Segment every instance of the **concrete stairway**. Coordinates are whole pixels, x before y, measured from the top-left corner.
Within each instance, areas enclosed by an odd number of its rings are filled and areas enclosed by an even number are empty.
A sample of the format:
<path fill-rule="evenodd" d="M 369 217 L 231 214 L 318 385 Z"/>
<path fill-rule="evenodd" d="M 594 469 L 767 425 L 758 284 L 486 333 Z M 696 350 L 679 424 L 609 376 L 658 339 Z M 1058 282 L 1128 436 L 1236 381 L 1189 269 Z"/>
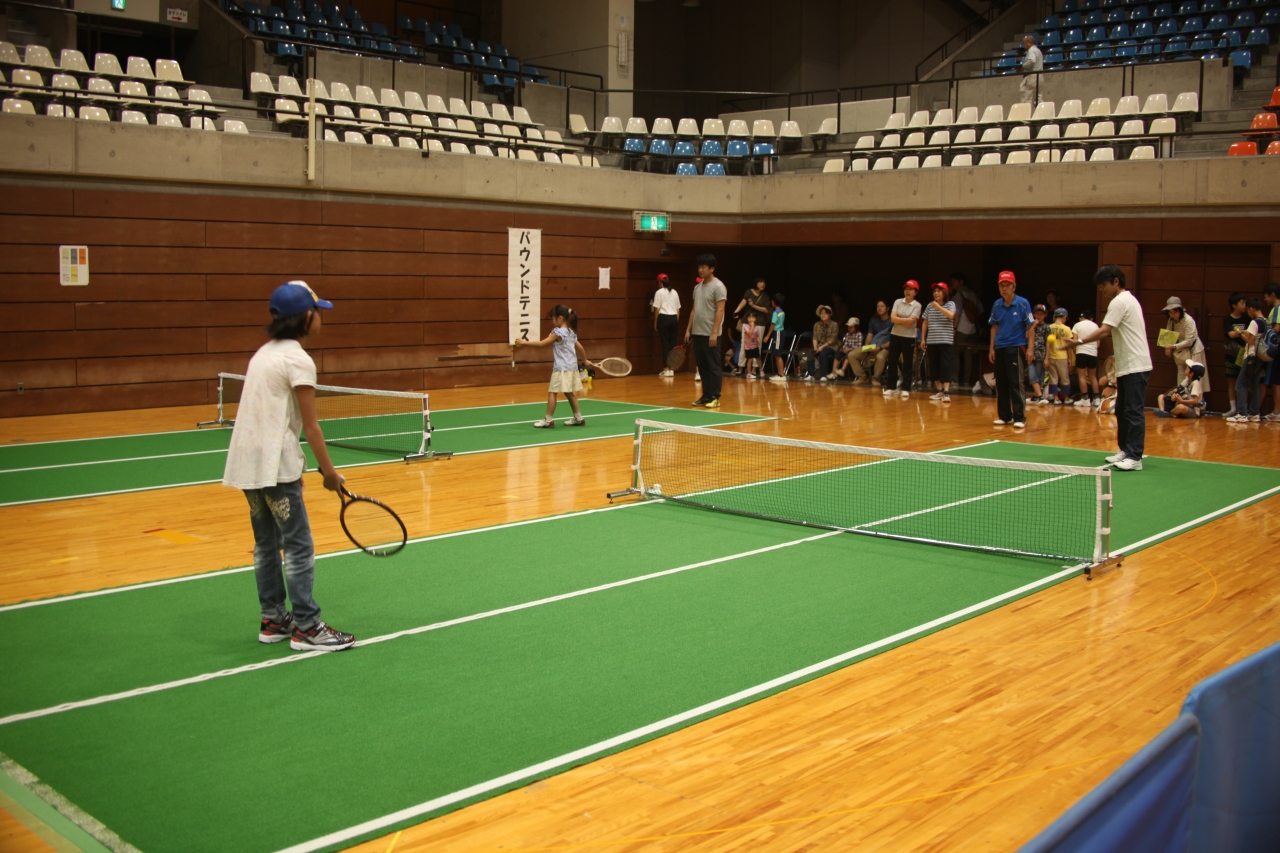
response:
<path fill-rule="evenodd" d="M 283 137 L 288 138 L 291 134 L 275 130 L 271 119 L 264 117 L 259 110 L 255 101 L 245 99 L 244 92 L 238 89 L 208 86 L 197 84 L 197 88 L 205 89 L 215 103 L 226 111 L 218 122 L 219 129 L 222 130 L 222 119 L 236 119 L 244 122 L 251 135 Z"/>
<path fill-rule="evenodd" d="M 1247 129 L 1254 116 L 1269 102 L 1276 83 L 1277 58 L 1280 53 L 1280 46 L 1270 46 L 1244 78 L 1241 85 L 1234 91 L 1230 110 L 1202 111 L 1201 119 L 1193 124 L 1192 129 L 1198 132 L 1216 132 L 1208 136 L 1176 141 L 1175 157 L 1184 158 L 1226 156 L 1231 143 L 1242 140 L 1241 131 Z"/>

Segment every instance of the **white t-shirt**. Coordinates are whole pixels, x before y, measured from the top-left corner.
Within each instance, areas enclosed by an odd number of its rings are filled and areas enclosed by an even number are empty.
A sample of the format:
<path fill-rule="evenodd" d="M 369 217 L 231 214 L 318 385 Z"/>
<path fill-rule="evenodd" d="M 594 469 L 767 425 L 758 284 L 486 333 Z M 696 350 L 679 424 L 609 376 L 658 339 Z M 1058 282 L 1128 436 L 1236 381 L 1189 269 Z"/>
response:
<path fill-rule="evenodd" d="M 1123 290 L 1109 304 L 1103 323 L 1112 328 L 1112 337 L 1117 377 L 1152 370 L 1152 364 L 1141 305 L 1135 296 L 1127 290 Z"/>
<path fill-rule="evenodd" d="M 919 299 L 914 300 L 908 304 L 905 300 L 900 298 L 893 303 L 892 315 L 902 318 L 914 317 L 918 321 L 913 326 L 894 324 L 890 334 L 894 336 L 915 338 L 923 308 Z"/>
<path fill-rule="evenodd" d="M 316 368 L 313 360 L 296 340 L 272 340 L 263 345 L 250 361 L 236 416 L 222 484 L 241 489 L 258 489 L 298 480 L 305 470 L 306 460 L 298 439 L 303 425 L 294 387 L 316 385 Z"/>
<path fill-rule="evenodd" d="M 666 315 L 676 315 L 679 311 L 681 307 L 680 299 L 678 293 L 674 288 L 670 289 L 664 287 L 658 289 L 653 298 L 651 304 L 653 308 L 657 310 L 659 314 Z"/>
<path fill-rule="evenodd" d="M 1097 324 L 1090 320 L 1079 320 L 1072 328 L 1072 332 L 1077 340 L 1081 340 L 1088 335 L 1095 332 L 1100 328 Z M 1079 355 L 1097 356 L 1098 352 L 1098 342 L 1095 341 L 1078 345 L 1076 352 Z"/>

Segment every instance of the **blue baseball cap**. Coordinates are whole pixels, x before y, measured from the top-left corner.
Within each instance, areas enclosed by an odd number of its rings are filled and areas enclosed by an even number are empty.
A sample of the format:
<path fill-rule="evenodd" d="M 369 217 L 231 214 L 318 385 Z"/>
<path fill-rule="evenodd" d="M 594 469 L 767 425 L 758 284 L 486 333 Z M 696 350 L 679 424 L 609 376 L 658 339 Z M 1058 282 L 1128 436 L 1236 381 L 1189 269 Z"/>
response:
<path fill-rule="evenodd" d="M 334 307 L 331 302 L 319 298 L 305 281 L 295 280 L 284 283 L 275 289 L 270 300 L 270 312 L 277 317 L 291 317 L 315 308 L 330 309 Z"/>

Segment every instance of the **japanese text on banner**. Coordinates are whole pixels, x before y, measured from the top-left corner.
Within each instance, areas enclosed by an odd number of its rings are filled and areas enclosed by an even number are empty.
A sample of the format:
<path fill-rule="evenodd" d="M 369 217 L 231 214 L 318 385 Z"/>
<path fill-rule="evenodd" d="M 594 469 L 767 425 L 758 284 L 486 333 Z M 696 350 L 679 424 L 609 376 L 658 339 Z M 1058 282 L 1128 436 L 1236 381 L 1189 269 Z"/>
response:
<path fill-rule="evenodd" d="M 509 228 L 508 271 L 509 318 L 509 340 L 537 341 L 540 337 L 541 255 L 541 229 Z"/>

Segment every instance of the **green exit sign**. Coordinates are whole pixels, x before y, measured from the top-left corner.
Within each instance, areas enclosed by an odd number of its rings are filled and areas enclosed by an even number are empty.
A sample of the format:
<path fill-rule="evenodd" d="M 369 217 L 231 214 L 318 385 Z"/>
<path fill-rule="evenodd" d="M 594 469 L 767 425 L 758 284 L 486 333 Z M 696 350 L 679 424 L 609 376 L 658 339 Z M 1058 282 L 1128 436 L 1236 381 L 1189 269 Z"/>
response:
<path fill-rule="evenodd" d="M 669 213 L 635 211 L 633 215 L 634 230 L 638 232 L 669 232 L 671 221 Z"/>
<path fill-rule="evenodd" d="M 126 7 L 126 0 L 111 0 L 111 9 L 116 10 L 123 11 Z"/>

